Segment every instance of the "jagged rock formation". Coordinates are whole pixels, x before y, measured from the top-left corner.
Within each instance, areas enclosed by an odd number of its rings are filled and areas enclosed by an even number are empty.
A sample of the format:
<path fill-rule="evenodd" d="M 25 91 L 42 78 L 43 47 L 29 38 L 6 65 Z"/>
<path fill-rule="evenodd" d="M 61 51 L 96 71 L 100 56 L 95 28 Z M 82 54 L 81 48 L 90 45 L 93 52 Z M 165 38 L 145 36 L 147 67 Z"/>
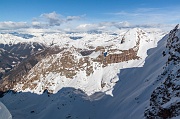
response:
<path fill-rule="evenodd" d="M 166 50 L 164 51 L 163 52 L 163 56 L 167 55 L 169 56 L 165 66 L 164 65 L 164 70 L 162 74 L 158 76 L 157 80 L 161 80 L 163 81 L 161 85 L 156 88 L 153 92 L 150 99 L 150 106 L 145 112 L 145 114 L 146 118 L 150 119 L 159 118 L 165 119 L 175 117 L 180 115 L 180 30 L 178 29 L 178 25 L 169 33 L 169 37 L 167 40 Z"/>

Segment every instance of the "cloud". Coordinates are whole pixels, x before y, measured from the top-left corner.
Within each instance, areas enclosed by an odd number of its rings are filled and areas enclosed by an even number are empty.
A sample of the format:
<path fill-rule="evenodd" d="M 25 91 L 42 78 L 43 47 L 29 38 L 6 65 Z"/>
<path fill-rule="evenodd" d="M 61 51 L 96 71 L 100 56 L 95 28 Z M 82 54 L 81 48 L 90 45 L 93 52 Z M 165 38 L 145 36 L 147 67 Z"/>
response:
<path fill-rule="evenodd" d="M 125 28 L 129 29 L 130 28 L 159 28 L 163 30 L 168 31 L 172 29 L 177 24 L 155 24 L 157 23 L 153 24 L 149 23 L 150 24 L 130 24 L 129 22 L 125 21 L 123 22 L 103 22 L 91 24 L 82 24 L 78 25 L 75 29 L 69 29 L 69 31 L 72 30 L 72 31 L 81 32 L 89 32 L 94 31 L 107 32 L 111 32 L 118 31 L 120 29 Z"/>
<path fill-rule="evenodd" d="M 125 21 L 126 22 L 103 22 L 91 24 L 80 24 L 80 25 L 76 27 L 76 31 L 85 31 L 83 32 L 92 31 L 106 31 L 114 29 L 118 29 L 128 27 L 130 27 L 130 23 Z"/>
<path fill-rule="evenodd" d="M 77 20 L 81 19 L 81 16 L 66 16 L 68 17 L 64 20 L 67 22 L 70 21 Z"/>
<path fill-rule="evenodd" d="M 16 30 L 16 31 L 21 29 L 21 30 L 29 28 L 30 29 L 34 28 L 35 29 L 54 29 L 52 30 L 57 29 L 65 29 L 66 26 L 67 27 L 71 26 L 71 27 L 75 24 L 77 24 L 74 22 L 77 22 L 81 20 L 81 18 L 85 17 L 85 15 L 75 16 L 64 16 L 55 12 L 50 12 L 52 13 L 44 13 L 39 16 L 40 17 L 33 18 L 31 22 L 18 22 L 8 21 L 0 22 L 0 30 L 3 31 L 11 31 Z M 70 24 L 73 23 L 73 25 Z M 62 28 L 63 26 L 64 28 Z"/>
<path fill-rule="evenodd" d="M 141 15 L 139 13 L 131 12 L 129 12 L 121 11 L 116 13 L 112 13 L 110 14 L 115 15 L 120 16 L 118 15 L 127 16 L 136 16 Z"/>
<path fill-rule="evenodd" d="M 160 24 L 158 23 L 165 24 L 169 24 L 176 23 L 178 22 L 180 18 L 180 13 L 179 15 L 180 8 L 178 7 L 171 7 L 167 8 L 138 8 L 134 10 L 130 11 L 122 11 L 114 13 L 108 13 L 109 15 L 113 15 L 115 17 L 119 19 L 125 20 L 132 23 L 137 24 L 145 24 L 143 23 L 150 24 L 148 23 L 155 24 Z"/>
<path fill-rule="evenodd" d="M 28 23 L 26 22 L 14 22 L 10 21 L 6 21 L 4 22 L 0 22 L 0 30 L 8 30 L 15 29 L 28 28 L 30 27 Z"/>
<path fill-rule="evenodd" d="M 52 28 L 54 26 L 50 26 L 48 23 L 38 21 L 35 21 L 31 22 L 31 27 L 37 29 L 43 29 Z"/>
<path fill-rule="evenodd" d="M 60 14 L 55 13 L 57 12 L 53 12 L 51 13 L 47 13 L 41 14 L 39 20 L 38 18 L 34 20 L 37 21 L 35 22 L 40 21 L 41 23 L 41 24 L 39 23 L 38 25 L 34 25 L 39 27 L 41 26 L 42 28 L 43 26 L 45 27 L 49 26 L 47 27 L 57 26 L 61 26 L 62 24 L 74 21 L 79 20 L 86 15 L 76 16 L 68 16 L 66 17 Z"/>
<path fill-rule="evenodd" d="M 162 9 L 163 8 L 137 8 L 135 11 L 137 12 L 144 13 L 158 11 Z"/>
<path fill-rule="evenodd" d="M 122 22 L 103 22 L 99 23 L 99 25 L 109 27 L 115 27 L 119 29 L 120 28 L 129 27 L 130 25 L 130 23 L 126 21 Z"/>
<path fill-rule="evenodd" d="M 160 14 L 160 12 L 155 13 L 154 10 L 158 10 L 160 11 L 162 9 L 154 8 L 140 8 L 132 12 L 127 12 L 123 11 L 116 13 L 110 14 L 117 18 L 122 21 L 115 21 L 97 22 L 93 23 L 90 21 L 85 21 L 88 19 L 82 19 L 87 15 L 73 16 L 64 16 L 55 12 L 41 14 L 40 16 L 35 18 L 30 22 L 14 22 L 10 21 L 0 22 L 0 31 L 28 31 L 29 28 L 29 31 L 48 31 L 48 32 L 52 31 L 75 32 L 86 32 L 97 31 L 104 32 L 108 31 L 112 32 L 118 30 L 122 28 L 132 28 L 136 27 L 149 28 L 153 27 L 156 28 L 164 28 L 168 27 L 169 30 L 169 28 L 173 28 L 175 24 L 171 25 L 163 24 L 163 21 L 160 25 L 160 23 L 156 23 L 150 22 L 149 21 L 160 19 L 159 22 L 165 17 L 164 14 Z M 165 19 L 177 20 L 178 19 L 179 21 L 180 17 L 179 14 L 175 15 L 177 11 L 173 11 L 175 12 L 172 12 L 173 18 L 168 16 L 169 17 Z M 140 22 L 134 22 L 136 21 L 134 20 L 138 21 Z M 122 19 L 125 18 L 124 20 Z M 128 19 L 127 21 L 125 20 Z"/>
<path fill-rule="evenodd" d="M 50 13 L 45 13 L 39 16 L 43 18 L 43 20 L 47 21 L 46 20 L 48 21 L 48 25 L 51 26 L 60 26 L 64 21 L 64 19 L 60 17 L 62 16 L 56 13 L 57 12 L 54 12 Z"/>

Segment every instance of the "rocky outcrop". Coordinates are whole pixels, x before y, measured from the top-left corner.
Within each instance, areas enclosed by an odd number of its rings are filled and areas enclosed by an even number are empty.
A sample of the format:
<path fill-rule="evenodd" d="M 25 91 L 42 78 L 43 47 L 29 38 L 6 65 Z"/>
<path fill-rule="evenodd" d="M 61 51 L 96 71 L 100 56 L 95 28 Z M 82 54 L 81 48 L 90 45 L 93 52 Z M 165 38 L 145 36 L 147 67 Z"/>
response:
<path fill-rule="evenodd" d="M 137 50 L 136 52 L 133 48 L 131 49 L 122 51 L 122 53 L 118 54 L 111 54 L 106 57 L 105 58 L 105 62 L 103 63 L 107 64 L 116 63 L 132 60 L 139 59 L 139 57 L 137 55 Z"/>
<path fill-rule="evenodd" d="M 163 81 L 161 85 L 156 88 L 151 95 L 149 108 L 145 111 L 145 114 L 146 118 L 150 119 L 159 118 L 165 119 L 175 117 L 180 115 L 180 71 L 180 66 L 179 68 L 180 60 L 180 39 L 179 41 L 180 35 L 180 31 L 178 28 L 178 24 L 169 34 L 169 38 L 167 39 L 167 43 L 166 47 L 167 49 L 163 52 L 163 56 L 168 55 L 168 60 L 166 63 L 166 64 L 163 69 L 164 69 L 163 73 L 160 76 L 159 75 L 157 80 L 161 80 Z"/>
<path fill-rule="evenodd" d="M 91 54 L 91 53 L 95 51 L 96 50 L 84 50 L 80 52 L 82 56 L 87 56 Z"/>
<path fill-rule="evenodd" d="M 137 56 L 137 51 L 138 53 L 140 43 L 140 39 L 139 34 L 140 34 L 138 31 L 138 39 L 136 43 L 136 47 L 135 45 L 134 47 L 127 50 L 126 50 L 110 49 L 105 52 L 105 48 L 103 47 L 97 47 L 95 51 L 98 51 L 99 50 L 104 53 L 108 53 L 107 54 L 106 56 L 101 55 L 96 59 L 94 61 L 102 62 L 103 60 L 103 65 L 106 66 L 109 64 L 114 63 L 124 62 L 126 61 L 133 60 L 141 58 Z M 117 51 L 122 52 L 120 53 L 114 53 Z"/>

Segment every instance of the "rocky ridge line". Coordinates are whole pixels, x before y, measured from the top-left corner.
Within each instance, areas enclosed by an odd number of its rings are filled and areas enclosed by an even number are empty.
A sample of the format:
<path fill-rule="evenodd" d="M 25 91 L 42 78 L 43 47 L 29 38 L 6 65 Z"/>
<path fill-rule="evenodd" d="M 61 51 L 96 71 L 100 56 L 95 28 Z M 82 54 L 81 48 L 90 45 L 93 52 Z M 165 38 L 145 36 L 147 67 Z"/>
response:
<path fill-rule="evenodd" d="M 163 81 L 161 85 L 156 88 L 151 95 L 149 108 L 147 109 L 146 110 L 144 114 L 147 119 L 161 118 L 165 119 L 175 117 L 180 115 L 180 65 L 180 31 L 178 28 L 179 25 L 177 25 L 174 29 L 170 31 L 169 36 L 169 37 L 167 40 L 166 50 L 164 51 L 163 52 L 163 56 L 167 55 L 169 56 L 165 66 L 164 65 L 164 70 L 162 74 L 158 76 L 157 80 L 161 80 Z"/>

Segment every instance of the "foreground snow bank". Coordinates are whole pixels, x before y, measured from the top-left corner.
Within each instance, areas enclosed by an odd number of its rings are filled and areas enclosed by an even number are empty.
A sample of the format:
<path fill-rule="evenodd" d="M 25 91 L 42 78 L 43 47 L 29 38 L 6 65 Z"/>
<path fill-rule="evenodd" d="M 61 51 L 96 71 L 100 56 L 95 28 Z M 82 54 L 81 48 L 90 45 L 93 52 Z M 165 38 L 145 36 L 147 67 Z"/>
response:
<path fill-rule="evenodd" d="M 5 107 L 3 103 L 0 102 L 0 119 L 12 119 L 12 117 L 10 113 L 6 107 Z"/>

